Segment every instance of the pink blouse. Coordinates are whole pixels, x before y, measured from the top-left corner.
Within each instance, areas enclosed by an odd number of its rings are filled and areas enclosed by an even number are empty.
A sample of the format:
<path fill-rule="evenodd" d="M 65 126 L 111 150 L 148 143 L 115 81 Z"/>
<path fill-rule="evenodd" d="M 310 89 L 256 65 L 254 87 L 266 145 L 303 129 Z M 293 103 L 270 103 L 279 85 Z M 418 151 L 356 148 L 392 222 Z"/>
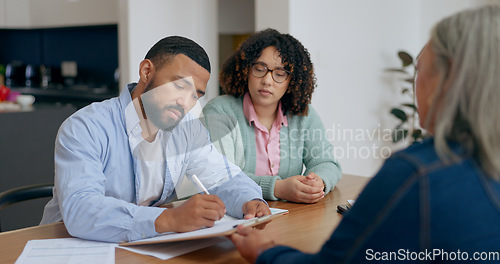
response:
<path fill-rule="evenodd" d="M 248 93 L 245 93 L 243 101 L 243 108 L 244 114 L 249 123 L 254 126 L 256 145 L 256 168 L 255 175 L 269 175 L 276 176 L 278 173 L 280 165 L 280 130 L 282 125 L 288 126 L 287 118 L 283 113 L 281 107 L 281 102 L 279 102 L 277 116 L 272 126 L 270 131 L 263 125 L 259 121 L 251 99 Z"/>

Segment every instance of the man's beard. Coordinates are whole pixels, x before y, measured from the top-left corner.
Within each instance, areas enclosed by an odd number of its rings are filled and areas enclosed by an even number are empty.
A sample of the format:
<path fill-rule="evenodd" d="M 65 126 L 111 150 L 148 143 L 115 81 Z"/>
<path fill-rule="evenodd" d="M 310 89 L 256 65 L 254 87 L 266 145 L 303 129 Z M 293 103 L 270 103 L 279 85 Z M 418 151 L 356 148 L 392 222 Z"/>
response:
<path fill-rule="evenodd" d="M 146 114 L 146 118 L 150 120 L 157 128 L 166 131 L 172 131 L 181 121 L 185 115 L 185 111 L 183 107 L 177 104 L 167 105 L 162 107 L 161 109 L 157 102 L 160 100 L 154 100 L 155 94 L 154 89 L 147 89 L 151 87 L 146 87 L 146 92 L 141 95 L 142 104 Z M 174 119 L 168 115 L 168 110 L 173 110 L 177 111 L 181 114 L 178 119 Z"/>

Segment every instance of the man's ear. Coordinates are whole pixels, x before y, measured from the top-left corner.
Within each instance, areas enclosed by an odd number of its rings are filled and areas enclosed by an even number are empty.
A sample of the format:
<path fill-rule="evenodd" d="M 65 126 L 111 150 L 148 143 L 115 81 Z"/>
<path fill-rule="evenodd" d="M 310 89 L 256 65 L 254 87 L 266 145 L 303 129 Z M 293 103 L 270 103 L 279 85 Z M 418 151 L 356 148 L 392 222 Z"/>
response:
<path fill-rule="evenodd" d="M 153 64 L 151 60 L 147 59 L 145 59 L 140 63 L 139 67 L 139 71 L 140 81 L 142 81 L 145 83 L 149 82 L 152 75 L 155 69 Z"/>

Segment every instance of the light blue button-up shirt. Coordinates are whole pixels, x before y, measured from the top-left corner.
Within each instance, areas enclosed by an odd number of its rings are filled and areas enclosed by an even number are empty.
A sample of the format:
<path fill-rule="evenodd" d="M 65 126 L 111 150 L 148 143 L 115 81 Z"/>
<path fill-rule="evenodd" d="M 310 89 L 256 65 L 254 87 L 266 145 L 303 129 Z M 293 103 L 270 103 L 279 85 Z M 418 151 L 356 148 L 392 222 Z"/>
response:
<path fill-rule="evenodd" d="M 255 199 L 263 199 L 260 187 L 237 167 L 220 154 L 209 140 L 208 132 L 202 124 L 188 113 L 177 127 L 170 133 L 163 133 L 165 137 L 165 183 L 161 197 L 153 206 L 149 207 L 136 205 L 140 183 L 137 166 L 138 161 L 134 160 L 128 138 L 141 132 L 134 123 L 128 124 L 125 118 L 127 106 L 132 103 L 130 92 L 136 85 L 132 84 L 121 92 L 120 96 L 98 103 L 94 103 L 76 112 L 61 125 L 55 142 L 55 185 L 52 199 L 46 206 L 41 224 L 63 221 L 69 233 L 74 236 L 86 239 L 115 242 L 136 240 L 157 235 L 154 222 L 164 209 L 155 206 L 163 203 L 172 196 L 179 179 L 185 174 L 196 174 L 212 194 L 216 194 L 225 204 L 227 213 L 235 217 L 243 217 L 242 207 L 245 202 Z"/>

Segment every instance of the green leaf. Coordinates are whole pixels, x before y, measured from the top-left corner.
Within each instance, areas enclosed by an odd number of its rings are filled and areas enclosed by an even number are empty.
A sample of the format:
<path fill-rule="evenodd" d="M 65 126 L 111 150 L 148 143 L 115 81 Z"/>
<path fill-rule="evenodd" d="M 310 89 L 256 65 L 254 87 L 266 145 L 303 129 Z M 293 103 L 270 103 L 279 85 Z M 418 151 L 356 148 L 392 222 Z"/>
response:
<path fill-rule="evenodd" d="M 398 57 L 401 59 L 403 67 L 406 67 L 413 64 L 413 60 L 412 56 L 407 53 L 408 52 L 403 51 L 399 51 L 398 53 Z"/>
<path fill-rule="evenodd" d="M 414 78 L 408 78 L 403 81 L 413 84 L 414 82 Z"/>
<path fill-rule="evenodd" d="M 384 71 L 391 72 L 398 72 L 402 73 L 409 74 L 408 72 L 403 69 L 395 68 L 389 68 Z"/>
<path fill-rule="evenodd" d="M 407 120 L 407 116 L 405 112 L 402 110 L 398 108 L 392 108 L 390 112 L 392 114 L 403 122 L 405 122 Z"/>
<path fill-rule="evenodd" d="M 405 103 L 401 105 L 404 106 L 411 108 L 416 111 L 417 109 L 415 105 L 411 103 Z"/>
<path fill-rule="evenodd" d="M 412 136 L 414 143 L 417 142 L 421 141 L 423 138 L 422 130 L 420 129 L 416 129 L 412 132 Z"/>
<path fill-rule="evenodd" d="M 393 130 L 391 136 L 392 134 L 392 139 L 394 143 L 396 143 L 404 139 L 408 136 L 408 131 L 407 129 L 403 129 L 397 128 Z"/>

